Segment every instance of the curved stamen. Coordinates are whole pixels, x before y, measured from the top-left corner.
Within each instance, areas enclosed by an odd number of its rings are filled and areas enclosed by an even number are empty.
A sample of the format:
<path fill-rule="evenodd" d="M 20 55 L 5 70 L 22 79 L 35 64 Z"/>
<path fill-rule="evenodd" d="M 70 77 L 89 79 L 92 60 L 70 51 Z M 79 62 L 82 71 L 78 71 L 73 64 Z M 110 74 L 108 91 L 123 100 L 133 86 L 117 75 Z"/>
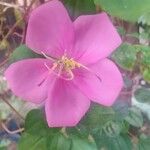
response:
<path fill-rule="evenodd" d="M 100 77 L 94 72 L 90 69 L 84 65 L 77 62 L 72 59 L 74 58 L 69 59 L 65 56 L 67 55 L 65 54 L 60 58 L 62 59 L 57 59 L 53 57 L 49 56 L 48 56 L 43 52 L 41 50 L 41 52 L 45 58 L 46 58 L 53 61 L 54 62 L 52 68 L 50 68 L 45 62 L 44 64 L 47 69 L 48 69 L 49 73 L 53 73 L 52 72 L 59 77 L 66 80 L 72 80 L 74 77 L 74 75 L 72 71 L 74 69 L 77 67 L 79 68 L 81 67 L 93 74 L 101 81 L 102 81 Z M 61 75 L 63 71 L 63 68 L 68 74 L 69 72 L 70 77 L 68 77 L 68 78 Z M 55 72 L 55 70 L 58 66 L 59 67 L 58 72 Z"/>
<path fill-rule="evenodd" d="M 57 68 L 58 64 L 56 63 L 54 63 L 52 68 L 50 68 L 45 62 L 44 64 L 47 69 L 48 69 L 49 73 L 53 73 L 57 76 L 65 80 L 72 80 L 74 77 L 74 75 L 72 71 L 70 70 L 68 70 L 68 71 L 70 75 L 70 77 L 68 78 L 66 78 L 62 76 L 61 75 L 63 67 L 63 66 L 62 64 L 59 71 L 57 74 L 54 70 Z"/>
<path fill-rule="evenodd" d="M 45 58 L 46 58 L 55 62 L 55 61 L 59 60 L 58 59 L 51 56 L 47 56 L 42 50 L 41 53 Z"/>
<path fill-rule="evenodd" d="M 51 69 L 50 67 L 49 67 L 46 62 L 44 64 L 47 69 L 48 69 L 49 73 L 53 72 L 56 68 L 58 65 L 57 63 L 54 63 Z"/>

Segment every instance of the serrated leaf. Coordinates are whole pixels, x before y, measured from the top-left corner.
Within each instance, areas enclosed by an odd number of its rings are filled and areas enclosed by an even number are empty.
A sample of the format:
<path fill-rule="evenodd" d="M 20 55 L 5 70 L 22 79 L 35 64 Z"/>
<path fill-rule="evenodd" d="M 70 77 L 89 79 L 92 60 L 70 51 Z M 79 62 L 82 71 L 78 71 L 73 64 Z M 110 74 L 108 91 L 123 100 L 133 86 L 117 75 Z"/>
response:
<path fill-rule="evenodd" d="M 117 122 L 109 121 L 111 122 L 107 122 L 103 128 L 104 133 L 108 136 L 110 137 L 114 137 L 120 134 L 122 126 L 121 127 L 121 123 Z"/>
<path fill-rule="evenodd" d="M 12 63 L 13 63 L 20 60 L 30 58 L 35 58 L 39 56 L 39 55 L 35 53 L 30 49 L 24 45 L 22 45 L 20 46 L 14 50 L 9 59 L 9 62 Z"/>
<path fill-rule="evenodd" d="M 128 135 L 122 135 L 115 137 L 109 137 L 105 135 L 100 136 L 94 135 L 94 138 L 99 149 L 101 150 L 105 149 L 103 150 L 132 150 L 132 144 L 130 139 Z"/>
<path fill-rule="evenodd" d="M 135 60 L 136 62 L 136 57 L 137 49 L 135 49 L 135 47 L 129 44 L 125 43 L 123 44 L 113 53 L 112 58 L 120 67 L 126 70 L 131 71 L 132 71 L 133 67 L 134 69 Z"/>
<path fill-rule="evenodd" d="M 105 123 L 109 122 L 109 121 L 114 119 L 115 117 L 115 113 L 113 109 L 111 108 L 105 107 L 95 104 L 93 104 L 93 107 L 92 105 L 89 111 L 82 121 L 81 120 L 81 124 L 86 126 L 87 128 L 91 130 L 95 130 L 99 129 L 103 127 Z"/>
<path fill-rule="evenodd" d="M 139 17 L 148 12 L 150 12 L 150 1 L 148 0 L 110 0 L 112 1 L 108 0 L 94 0 L 96 4 L 100 5 L 103 10 L 107 11 L 110 15 L 115 16 L 128 21 L 138 21 Z"/>
<path fill-rule="evenodd" d="M 64 4 L 68 9 L 70 13 L 69 14 L 74 18 L 75 18 L 81 15 L 86 14 L 90 14 L 96 12 L 96 10 L 93 0 L 64 0 Z"/>
<path fill-rule="evenodd" d="M 129 113 L 128 116 L 126 116 L 125 120 L 130 124 L 135 127 L 142 127 L 143 123 L 143 117 L 141 112 L 138 108 L 134 107 L 132 107 L 129 109 Z"/>

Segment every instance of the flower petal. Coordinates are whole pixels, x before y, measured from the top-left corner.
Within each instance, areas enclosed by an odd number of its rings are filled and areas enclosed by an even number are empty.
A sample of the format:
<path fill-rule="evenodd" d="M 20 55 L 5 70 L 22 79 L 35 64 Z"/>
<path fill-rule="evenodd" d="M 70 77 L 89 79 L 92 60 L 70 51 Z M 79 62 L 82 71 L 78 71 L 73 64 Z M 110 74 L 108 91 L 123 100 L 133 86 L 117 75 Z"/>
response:
<path fill-rule="evenodd" d="M 100 61 L 93 65 L 90 65 L 89 68 L 94 72 L 92 73 L 91 73 L 87 71 L 84 70 L 84 71 L 76 73 L 74 81 L 74 83 L 84 94 L 88 96 L 88 98 L 95 102 L 99 103 L 106 106 L 110 106 L 113 104 L 122 88 L 123 82 L 121 75 L 116 65 L 111 61 L 107 59 L 104 59 Z"/>
<path fill-rule="evenodd" d="M 5 74 L 6 79 L 10 88 L 14 93 L 15 95 L 20 97 L 27 101 L 29 101 L 35 103 L 40 103 L 47 98 L 47 92 L 48 88 L 50 85 L 50 76 L 48 76 L 48 71 L 44 64 L 46 61 L 47 65 L 52 66 L 51 62 L 45 59 L 28 59 L 26 60 L 19 61 L 11 65 L 10 66 L 6 71 Z"/>
<path fill-rule="evenodd" d="M 84 115 L 88 109 L 90 105 L 90 100 L 86 97 L 75 87 L 70 82 L 60 79 L 58 79 L 55 84 L 53 89 L 50 91 L 48 99 L 47 98 L 45 106 L 46 116 L 49 127 L 60 127 L 65 126 L 63 127 L 70 126 L 75 126 L 80 120 Z"/>
<path fill-rule="evenodd" d="M 106 13 L 100 13 L 102 14 L 83 16 L 81 16 L 77 18 L 74 23 L 75 29 L 75 41 L 74 54 L 72 54 L 76 59 L 80 59 L 80 62 L 84 63 L 82 64 L 87 64 L 94 63 L 101 59 L 106 57 L 121 44 L 121 40 L 119 35 L 114 27 L 111 22 Z"/>
<path fill-rule="evenodd" d="M 71 49 L 74 37 L 73 25 L 68 15 L 66 10 L 62 4 L 62 3 L 57 0 L 53 0 L 49 2 L 42 5 L 33 11 L 30 16 L 27 30 L 26 41 L 27 46 L 33 50 L 38 53 L 41 53 L 41 51 L 54 57 L 58 57 L 63 54 L 65 50 L 67 50 Z"/>

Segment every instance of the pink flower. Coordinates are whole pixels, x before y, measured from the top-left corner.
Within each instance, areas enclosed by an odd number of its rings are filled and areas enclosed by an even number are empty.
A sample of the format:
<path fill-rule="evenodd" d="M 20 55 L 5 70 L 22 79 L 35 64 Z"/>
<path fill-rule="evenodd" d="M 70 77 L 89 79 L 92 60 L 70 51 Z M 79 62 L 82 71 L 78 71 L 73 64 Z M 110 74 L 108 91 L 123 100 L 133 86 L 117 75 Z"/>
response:
<path fill-rule="evenodd" d="M 38 58 L 23 60 L 17 62 L 13 64 L 6 70 L 5 75 L 9 85 L 14 94 L 28 101 L 35 103 L 40 103 L 45 102 L 45 108 L 46 116 L 49 127 L 72 126 L 76 125 L 84 115 L 90 106 L 90 100 L 106 106 L 111 106 L 117 97 L 122 87 L 123 83 L 121 75 L 115 64 L 110 60 L 106 58 L 114 50 L 121 44 L 121 40 L 117 32 L 106 14 L 104 13 L 94 15 L 80 16 L 72 23 L 62 3 L 57 0 L 52 0 L 52 1 L 42 5 L 32 12 L 29 21 L 26 39 L 26 45 L 34 51 L 45 56 L 45 58 Z"/>

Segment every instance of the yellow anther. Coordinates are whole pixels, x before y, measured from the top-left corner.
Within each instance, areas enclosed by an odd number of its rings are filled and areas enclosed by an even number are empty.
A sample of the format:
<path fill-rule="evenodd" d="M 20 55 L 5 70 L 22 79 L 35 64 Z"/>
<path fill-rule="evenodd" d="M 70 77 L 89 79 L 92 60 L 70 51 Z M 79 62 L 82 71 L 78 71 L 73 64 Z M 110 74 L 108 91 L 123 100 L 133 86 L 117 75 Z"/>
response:
<path fill-rule="evenodd" d="M 71 70 L 77 68 L 75 67 L 80 67 L 80 64 L 73 60 L 73 58 L 69 59 L 67 57 L 63 56 L 62 56 L 61 60 L 59 62 L 63 64 L 65 69 L 67 70 Z"/>

